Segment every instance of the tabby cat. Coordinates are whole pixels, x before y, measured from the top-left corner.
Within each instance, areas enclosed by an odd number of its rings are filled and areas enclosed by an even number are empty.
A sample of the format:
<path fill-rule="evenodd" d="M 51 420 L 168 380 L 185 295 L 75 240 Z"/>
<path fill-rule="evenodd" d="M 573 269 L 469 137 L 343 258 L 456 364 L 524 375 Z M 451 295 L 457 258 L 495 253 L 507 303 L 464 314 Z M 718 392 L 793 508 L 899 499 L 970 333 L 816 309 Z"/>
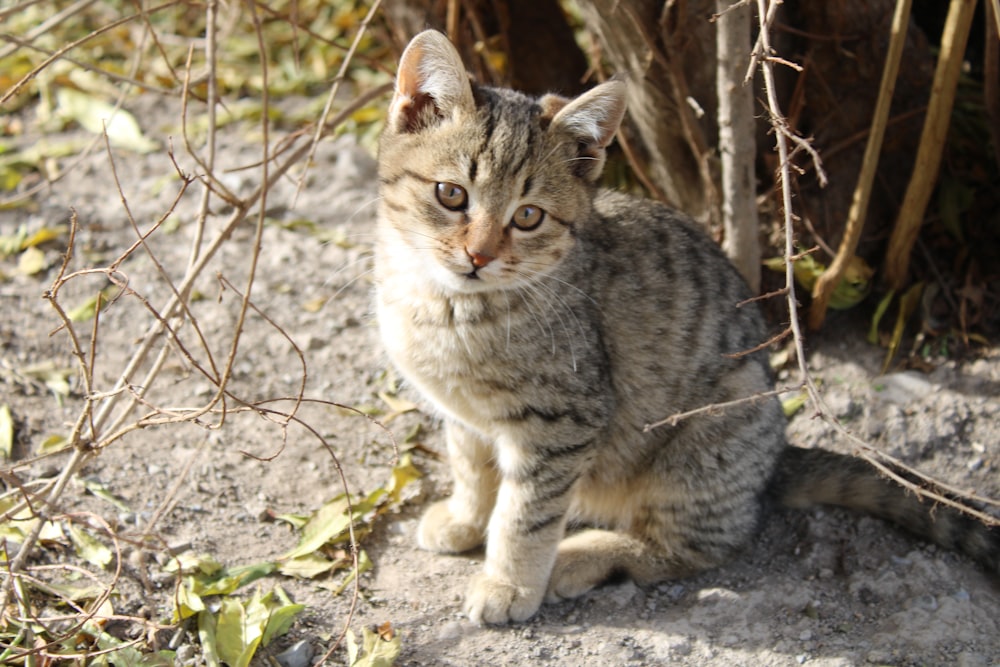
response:
<path fill-rule="evenodd" d="M 529 619 L 544 600 L 573 599 L 618 573 L 642 583 L 683 576 L 719 565 L 752 540 L 769 498 L 796 508 L 823 502 L 867 511 L 978 558 L 995 571 L 1000 569 L 1000 532 L 945 508 L 932 509 L 876 474 L 866 462 L 822 450 L 790 447 L 784 439 L 785 420 L 774 398 L 684 420 L 678 426 L 644 432 L 643 424 L 665 415 L 757 394 L 773 387 L 765 351 L 739 355 L 767 339 L 761 315 L 736 270 L 697 226 L 667 207 L 596 188 L 606 153 L 624 115 L 625 82 L 611 80 L 572 100 L 549 94 L 537 99 L 471 82 L 456 51 L 443 35 L 429 30 L 414 38 L 403 54 L 379 152 L 380 205 L 376 249 L 377 308 L 382 340 L 395 366 L 443 415 L 454 486 L 452 497 L 429 506 L 417 529 L 420 547 L 443 553 L 465 552 L 486 544 L 485 564 L 466 595 L 466 612 L 477 624 Z M 567 535 L 567 526 L 591 526 Z"/>

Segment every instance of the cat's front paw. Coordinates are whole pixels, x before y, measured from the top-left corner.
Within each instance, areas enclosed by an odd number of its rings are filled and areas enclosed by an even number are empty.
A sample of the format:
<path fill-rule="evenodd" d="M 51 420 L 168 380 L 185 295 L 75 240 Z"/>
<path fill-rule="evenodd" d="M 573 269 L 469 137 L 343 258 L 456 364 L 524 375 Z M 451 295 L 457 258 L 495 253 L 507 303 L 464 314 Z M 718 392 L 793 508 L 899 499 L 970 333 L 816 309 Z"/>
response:
<path fill-rule="evenodd" d="M 471 550 L 481 545 L 484 540 L 484 532 L 482 528 L 456 518 L 450 509 L 447 500 L 434 503 L 425 512 L 420 521 L 418 528 L 418 543 L 421 548 L 441 553 L 459 553 Z"/>
<path fill-rule="evenodd" d="M 545 588 L 536 589 L 514 585 L 481 572 L 472 582 L 468 591 L 465 603 L 465 611 L 470 620 L 478 625 L 489 624 L 503 624 L 509 621 L 523 621 L 533 616 L 541 604 Z"/>

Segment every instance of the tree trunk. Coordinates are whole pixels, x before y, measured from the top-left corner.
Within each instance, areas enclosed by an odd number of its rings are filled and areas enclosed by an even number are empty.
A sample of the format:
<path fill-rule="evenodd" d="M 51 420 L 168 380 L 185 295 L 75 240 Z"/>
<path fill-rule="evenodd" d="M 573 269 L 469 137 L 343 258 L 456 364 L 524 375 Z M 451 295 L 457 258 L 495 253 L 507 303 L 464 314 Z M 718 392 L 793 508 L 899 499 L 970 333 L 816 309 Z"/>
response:
<path fill-rule="evenodd" d="M 748 6 L 736 6 L 739 0 L 718 0 L 717 40 L 718 142 L 721 167 L 722 222 L 724 233 L 723 248 L 755 293 L 760 289 L 761 256 L 757 214 L 755 165 L 756 153 L 753 87 L 744 84 L 751 43 L 751 12 Z"/>
<path fill-rule="evenodd" d="M 588 27 L 596 34 L 613 69 L 629 76 L 628 117 L 635 134 L 632 149 L 649 179 L 659 187 L 668 202 L 704 223 L 718 222 L 716 176 L 709 150 L 716 140 L 715 42 L 714 25 L 708 20 L 715 8 L 715 0 L 692 0 L 666 5 L 660 0 L 593 0 L 579 5 Z"/>

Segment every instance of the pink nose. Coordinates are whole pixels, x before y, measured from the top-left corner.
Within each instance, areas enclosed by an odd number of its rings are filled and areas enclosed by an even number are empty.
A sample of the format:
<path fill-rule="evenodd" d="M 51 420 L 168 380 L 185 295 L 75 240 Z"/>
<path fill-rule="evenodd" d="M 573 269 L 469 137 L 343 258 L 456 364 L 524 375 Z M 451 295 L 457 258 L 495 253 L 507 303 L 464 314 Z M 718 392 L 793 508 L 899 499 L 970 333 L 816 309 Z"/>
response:
<path fill-rule="evenodd" d="M 496 258 L 492 256 L 472 251 L 467 248 L 465 249 L 475 268 L 483 268 Z"/>

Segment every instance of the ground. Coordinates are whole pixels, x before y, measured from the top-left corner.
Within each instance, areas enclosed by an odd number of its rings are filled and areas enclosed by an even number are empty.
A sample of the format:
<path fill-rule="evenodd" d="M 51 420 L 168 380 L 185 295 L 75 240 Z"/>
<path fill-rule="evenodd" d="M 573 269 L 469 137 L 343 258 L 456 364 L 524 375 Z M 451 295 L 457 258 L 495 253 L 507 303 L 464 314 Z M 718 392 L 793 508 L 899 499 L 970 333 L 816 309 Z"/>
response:
<path fill-rule="evenodd" d="M 416 549 L 415 526 L 426 503 L 448 492 L 441 427 L 428 412 L 412 411 L 392 419 L 379 393 L 394 390 L 394 379 L 378 343 L 371 306 L 370 247 L 376 194 L 373 158 L 351 136 L 323 142 L 299 193 L 295 178 L 283 178 L 268 196 L 253 297 L 232 366 L 231 392 L 246 402 L 283 398 L 268 405 L 287 412 L 305 376 L 304 397 L 353 406 L 380 406 L 387 431 L 362 416 L 320 402 L 303 405 L 299 416 L 315 433 L 293 423 L 288 429 L 229 400 L 229 414 L 132 430 L 90 459 L 60 499 L 61 512 L 95 514 L 119 535 L 125 564 L 114 603 L 117 613 L 163 621 L 173 608 L 175 577 L 163 569 L 167 551 L 209 553 L 228 566 L 272 560 L 295 546 L 297 534 L 273 515 L 312 511 L 343 490 L 339 468 L 353 494 L 384 485 L 396 458 L 393 439 L 425 474 L 408 488 L 404 504 L 378 519 L 362 543 L 375 568 L 362 576 L 361 596 L 335 595 L 320 581 L 271 577 L 307 608 L 285 637 L 258 654 L 257 665 L 303 639 L 320 656 L 348 622 L 353 630 L 389 622 L 402 641 L 398 665 L 794 665 L 1000 665 L 1000 585 L 968 558 L 917 541 L 876 520 L 837 511 L 779 512 L 769 517 L 755 543 L 732 563 L 709 574 L 646 588 L 627 582 L 601 588 L 575 601 L 545 607 L 529 622 L 498 628 L 476 628 L 461 615 L 462 590 L 481 562 L 481 553 L 448 558 Z M 835 313 L 823 334 L 808 340 L 809 361 L 833 418 L 902 461 L 960 488 L 1000 498 L 1000 353 L 988 349 L 963 363 L 937 359 L 926 372 L 879 373 L 883 351 L 864 342 L 863 324 Z M 37 447 L 50 435 L 68 433 L 84 402 L 80 375 L 69 373 L 70 394 L 58 403 L 39 368 L 74 369 L 76 362 L 54 310 L 42 296 L 57 277 L 66 236 L 42 246 L 46 268 L 30 276 L 17 271 L 17 255 L 0 262 L 0 388 L 16 424 L 13 459 L 6 469 L 23 482 L 51 479 L 66 465 L 68 454 L 33 460 Z M 101 146 L 25 207 L 0 210 L 0 234 L 66 224 L 74 210 L 80 226 L 70 270 L 108 265 L 138 239 L 125 209 L 145 232 L 170 209 L 181 183 L 163 149 L 142 155 L 113 149 L 117 188 L 108 153 Z M 207 404 L 215 389 L 198 369 L 226 364 L 252 257 L 255 216 L 234 228 L 195 285 L 191 309 L 205 346 L 189 322 L 178 331 L 187 352 L 174 345 L 140 405 L 122 424 L 135 423 L 152 404 L 175 412 Z M 195 182 L 166 220 L 119 268 L 117 274 L 154 307 L 163 308 L 188 266 L 201 187 Z M 101 314 L 93 367 L 95 391 L 109 391 L 154 321 L 138 297 L 126 294 Z M 234 124 L 221 135 L 217 171 L 226 187 L 243 197 L 259 183 L 261 169 L 229 170 L 259 161 L 261 137 L 252 125 Z M 190 175 L 204 171 L 181 149 L 175 115 L 146 100 L 132 106 L 147 136 L 165 146 L 172 136 L 180 168 Z M 789 437 L 797 445 L 853 449 L 808 407 L 789 421 Z M 58 295 L 67 311 L 107 284 L 103 276 L 87 275 L 70 281 Z M 195 627 L 190 623 L 156 635 L 190 662 L 199 660 Z M 49 544 L 32 557 L 33 564 L 76 563 L 74 551 Z M 202 253 L 228 220 L 229 206 L 214 199 Z M 125 504 L 117 509 L 87 493 L 83 480 L 100 483 Z M 133 387 L 143 386 L 149 360 L 128 378 Z M 86 351 L 92 338 L 90 323 L 76 325 Z M 146 531 L 153 546 L 143 558 L 136 541 Z M 344 664 L 347 652 L 338 647 L 329 663 Z M 419 401 L 405 386 L 397 398 Z M 783 382 L 795 382 L 795 371 L 784 371 Z"/>

